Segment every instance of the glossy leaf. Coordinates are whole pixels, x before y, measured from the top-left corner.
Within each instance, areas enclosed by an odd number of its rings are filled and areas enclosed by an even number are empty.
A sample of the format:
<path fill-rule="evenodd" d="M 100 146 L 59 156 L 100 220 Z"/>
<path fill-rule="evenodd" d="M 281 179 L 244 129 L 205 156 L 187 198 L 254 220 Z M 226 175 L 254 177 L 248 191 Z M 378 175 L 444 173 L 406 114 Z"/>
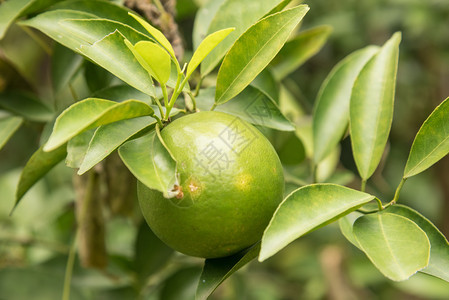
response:
<path fill-rule="evenodd" d="M 325 25 L 304 31 L 300 33 L 292 39 L 288 41 L 273 60 L 271 64 L 273 73 L 277 80 L 281 80 L 292 72 L 299 68 L 302 64 L 319 51 L 327 40 L 332 31 L 332 27 Z"/>
<path fill-rule="evenodd" d="M 129 13 L 132 17 L 138 21 L 151 35 L 158 42 L 167 50 L 173 59 L 176 59 L 176 57 L 173 49 L 172 46 L 163 33 L 151 25 L 143 19 L 135 14 L 131 13 Z"/>
<path fill-rule="evenodd" d="M 162 192 L 167 199 L 176 195 L 172 191 L 175 185 L 178 181 L 176 177 L 176 163 L 159 139 L 155 131 L 152 132 L 141 137 L 127 142 L 119 148 L 119 154 L 122 160 L 134 176 L 143 184 L 152 189 Z"/>
<path fill-rule="evenodd" d="M 162 84 L 166 84 L 170 76 L 171 62 L 170 56 L 166 50 L 157 44 L 147 41 L 141 41 L 134 45 L 134 50 L 138 55 L 137 59 L 141 64 L 158 82 Z"/>
<path fill-rule="evenodd" d="M 250 248 L 229 257 L 212 259 L 207 259 L 204 264 L 203 270 L 199 281 L 196 293 L 196 300 L 206 300 L 221 283 L 234 273 L 258 256 L 260 249 L 260 242 L 259 242 Z"/>
<path fill-rule="evenodd" d="M 207 1 L 205 5 L 198 9 L 195 17 L 192 36 L 193 42 L 193 49 L 197 49 L 201 42 L 207 35 L 209 26 L 217 13 L 222 4 L 226 1 L 224 0 L 217 0 L 213 1 Z"/>
<path fill-rule="evenodd" d="M 191 266 L 183 267 L 179 269 L 168 277 L 164 279 L 164 282 L 159 294 L 159 299 L 170 300 L 191 300 L 195 299 L 195 291 L 198 280 L 201 272 L 201 267 L 194 265 Z"/>
<path fill-rule="evenodd" d="M 79 134 L 74 137 L 68 141 L 67 146 L 67 156 L 65 162 L 66 166 L 73 168 L 79 168 L 84 159 L 89 146 L 89 144 L 95 132 L 95 129 L 90 129 Z"/>
<path fill-rule="evenodd" d="M 22 198 L 29 189 L 46 174 L 56 165 L 66 157 L 66 145 L 64 144 L 57 148 L 52 151 L 48 152 L 43 151 L 43 147 L 40 147 L 31 157 L 26 164 L 22 171 L 16 192 L 16 200 L 12 211 L 16 208 Z"/>
<path fill-rule="evenodd" d="M 431 247 L 430 250 L 430 260 L 427 268 L 421 270 L 421 272 L 438 277 L 449 282 L 449 243 L 443 234 L 426 218 L 411 208 L 401 205 L 396 204 L 388 208 L 387 212 L 399 215 L 405 217 L 414 222 L 425 232 L 430 242 Z"/>
<path fill-rule="evenodd" d="M 187 67 L 186 76 L 188 79 L 193 72 L 198 66 L 214 48 L 228 36 L 231 32 L 235 30 L 235 28 L 228 28 L 226 29 L 220 30 L 209 35 L 202 41 L 194 53 Z"/>
<path fill-rule="evenodd" d="M 414 222 L 404 217 L 389 213 L 377 213 L 360 217 L 354 222 L 353 231 L 356 239 L 361 248 L 376 267 L 388 278 L 395 281 L 401 281 L 407 279 L 418 271 L 426 267 L 429 263 L 430 243 L 424 231 Z"/>
<path fill-rule="evenodd" d="M 89 98 L 74 104 L 61 113 L 56 120 L 52 133 L 44 148 L 45 151 L 50 151 L 65 143 L 73 137 L 86 130 L 117 121 L 127 119 L 154 114 L 152 107 L 143 102 L 135 100 L 129 100 L 119 103 L 103 99 Z"/>
<path fill-rule="evenodd" d="M 98 18 L 103 19 L 113 20 L 121 23 L 126 24 L 142 33 L 146 33 L 145 29 L 133 18 L 129 14 L 130 10 L 124 6 L 113 3 L 108 1 L 100 0 L 69 0 L 67 1 L 63 1 L 53 5 L 48 9 L 55 10 L 72 10 L 87 13 L 94 15 Z M 50 1 L 55 1 L 53 0 L 47 0 Z"/>
<path fill-rule="evenodd" d="M 153 125 L 157 122 L 153 117 L 138 117 L 140 118 L 128 119 L 119 121 L 98 127 L 93 136 L 88 147 L 86 154 L 79 168 L 78 175 L 82 175 L 105 158 L 130 138 L 144 129 Z"/>
<path fill-rule="evenodd" d="M 324 81 L 320 89 L 316 102 L 313 119 L 313 133 L 314 153 L 313 158 L 315 163 L 319 162 L 332 151 L 343 137 L 348 127 L 349 119 L 349 108 L 352 89 L 355 81 L 362 68 L 378 51 L 378 47 L 370 46 L 357 51 L 348 56 L 335 66 Z"/>
<path fill-rule="evenodd" d="M 366 65 L 361 71 L 355 82 L 352 93 L 350 103 L 350 129 L 351 139 L 355 162 L 360 175 L 363 180 L 367 180 L 373 173 L 377 167 L 383 154 L 386 143 L 388 139 L 392 121 L 396 78 L 398 59 L 399 45 L 401 38 L 401 33 L 396 33 L 392 37 Z"/>
<path fill-rule="evenodd" d="M 280 111 L 278 107 L 274 101 L 258 89 L 252 86 L 248 86 L 244 91 L 231 101 L 215 107 L 215 111 L 220 111 L 237 116 L 253 124 L 266 127 L 284 131 L 294 131 L 295 127 Z M 197 101 L 199 109 L 208 110 L 213 104 L 213 95 L 215 90 L 212 88 L 201 91 L 200 96 L 197 97 Z"/>
<path fill-rule="evenodd" d="M 28 120 L 40 122 L 45 122 L 50 121 L 53 117 L 54 113 L 52 110 L 37 99 L 31 94 L 28 94 L 20 92 L 7 92 L 0 95 L 0 108 L 4 108 L 6 110 L 23 117 Z"/>
<path fill-rule="evenodd" d="M 296 190 L 286 197 L 277 209 L 263 235 L 261 251 L 259 257 L 260 262 L 270 257 L 296 239 L 309 232 L 326 225 L 351 212 L 370 201 L 375 199 L 375 197 L 365 193 L 341 186 L 332 184 L 315 184 L 302 187 Z"/>
<path fill-rule="evenodd" d="M 151 83 L 151 79 L 148 73 L 142 68 L 124 42 L 125 38 L 134 43 L 143 40 L 149 40 L 149 38 L 126 25 L 109 20 L 97 19 L 95 15 L 74 11 L 56 10 L 41 14 L 36 17 L 26 21 L 22 22 L 22 24 L 38 29 L 56 41 L 76 52 L 80 53 L 107 70 L 130 85 L 154 97 L 154 88 Z M 59 23 L 59 27 L 54 25 Z"/>
<path fill-rule="evenodd" d="M 280 50 L 293 30 L 307 12 L 309 8 L 305 5 L 302 5 L 271 15 L 261 20 L 251 27 L 243 34 L 239 38 L 233 45 L 225 57 L 218 73 L 216 95 L 215 100 L 217 104 L 225 103 L 234 97 L 239 93 L 264 69 Z"/>
<path fill-rule="evenodd" d="M 449 98 L 447 98 L 435 109 L 423 124 L 417 134 L 413 143 L 406 165 L 404 172 L 404 179 L 415 175 L 427 169 L 449 153 Z"/>
<path fill-rule="evenodd" d="M 211 9 L 211 12 L 215 14 L 207 30 L 207 34 L 209 34 L 225 28 L 234 27 L 235 30 L 207 56 L 201 65 L 201 75 L 203 77 L 210 73 L 218 64 L 229 49 L 241 34 L 244 32 L 257 21 L 264 16 L 280 3 L 280 0 L 264 0 L 252 1 L 230 0 L 226 0 L 217 10 Z"/>
<path fill-rule="evenodd" d="M 15 116 L 6 116 L 8 117 L 1 118 L 0 121 L 0 149 L 4 148 L 3 147 L 12 136 L 19 128 L 23 122 L 23 118 Z"/>
<path fill-rule="evenodd" d="M 11 24 L 29 4 L 32 1 L 28 0 L 15 0 L 13 1 L 8 1 L 1 3 L 0 8 L 0 40 L 3 38 L 7 30 Z"/>

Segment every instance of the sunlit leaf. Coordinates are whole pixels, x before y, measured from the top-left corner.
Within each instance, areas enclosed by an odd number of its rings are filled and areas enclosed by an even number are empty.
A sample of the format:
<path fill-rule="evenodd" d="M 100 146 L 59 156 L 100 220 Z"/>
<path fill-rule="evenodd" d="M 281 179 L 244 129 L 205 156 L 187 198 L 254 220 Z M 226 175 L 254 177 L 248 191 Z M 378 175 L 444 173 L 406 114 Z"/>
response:
<path fill-rule="evenodd" d="M 13 210 L 18 205 L 20 201 L 27 191 L 49 171 L 56 165 L 66 157 L 66 144 L 60 146 L 52 151 L 48 152 L 43 151 L 43 148 L 41 147 L 35 152 L 26 164 L 22 171 L 16 192 L 16 199 Z"/>
<path fill-rule="evenodd" d="M 311 231 L 326 225 L 351 212 L 370 201 L 375 199 L 375 197 L 365 193 L 341 186 L 332 184 L 315 184 L 302 187 L 293 192 L 285 198 L 276 211 L 264 233 L 262 240 L 261 250 L 258 261 L 262 261 L 270 257 L 296 239 Z"/>
<path fill-rule="evenodd" d="M 257 21 L 264 16 L 280 3 L 280 0 L 263 0 L 253 1 L 227 0 L 218 8 L 214 6 L 210 9 L 210 13 L 215 13 L 211 22 L 207 17 L 204 25 L 209 25 L 207 29 L 207 34 L 209 34 L 225 28 L 234 27 L 235 30 L 207 56 L 201 65 L 201 75 L 203 77 L 210 73 L 218 64 L 229 49 L 241 34 L 244 32 Z M 203 39 L 206 35 L 200 38 Z M 207 10 L 209 9 L 207 4 Z"/>
<path fill-rule="evenodd" d="M 321 49 L 332 31 L 332 27 L 325 25 L 307 30 L 300 33 L 292 39 L 288 41 L 273 60 L 271 64 L 273 73 L 276 79 L 280 80 L 285 77 L 298 68 L 306 61 Z"/>
<path fill-rule="evenodd" d="M 243 90 L 244 91 L 232 100 L 216 107 L 214 111 L 219 111 L 240 117 L 240 118 L 253 124 L 275 129 L 285 131 L 294 131 L 295 127 L 280 111 L 277 105 L 273 100 L 256 88 L 252 86 L 248 86 Z M 198 107 L 204 110 L 208 110 L 213 105 L 215 88 L 207 88 L 209 89 L 202 90 L 200 95 L 197 99 Z"/>
<path fill-rule="evenodd" d="M 63 45 L 83 55 L 104 68 L 130 85 L 150 95 L 154 96 L 154 88 L 151 82 L 151 78 L 144 68 L 139 64 L 134 56 L 124 43 L 125 38 L 131 42 L 136 43 L 142 40 L 150 40 L 150 38 L 126 25 L 111 20 L 97 19 L 95 15 L 86 13 L 67 10 L 56 10 L 43 13 L 29 20 L 22 22 L 21 24 L 35 28 L 41 31 Z"/>
<path fill-rule="evenodd" d="M 404 179 L 415 175 L 427 169 L 449 153 L 449 98 L 447 98 L 435 109 L 423 124 L 415 137 L 404 172 Z"/>
<path fill-rule="evenodd" d="M 23 118 L 15 116 L 6 116 L 8 117 L 1 118 L 0 121 L 0 149 L 4 148 L 3 147 L 12 136 L 19 128 L 23 122 Z"/>
<path fill-rule="evenodd" d="M 377 213 L 363 216 L 354 221 L 353 230 L 356 239 L 361 248 L 366 254 L 373 264 L 388 278 L 395 281 L 401 281 L 407 279 L 418 271 L 426 267 L 429 263 L 430 243 L 424 231 L 415 223 L 407 218 L 397 215 L 389 213 Z"/>
<path fill-rule="evenodd" d="M 160 141 L 155 131 L 152 132 L 141 137 L 127 142 L 119 148 L 119 154 L 122 160 L 131 172 L 142 184 L 151 189 L 157 190 L 163 193 L 165 198 L 169 198 L 175 196 L 171 192 L 177 182 L 176 173 L 176 163 Z"/>
<path fill-rule="evenodd" d="M 221 283 L 234 273 L 258 256 L 260 249 L 260 242 L 259 242 L 248 249 L 241 252 L 225 258 L 207 259 L 205 262 L 201 276 L 198 285 L 196 293 L 196 300 L 206 300 Z"/>
<path fill-rule="evenodd" d="M 395 90 L 398 59 L 399 45 L 401 38 L 401 33 L 396 33 L 384 45 L 379 51 L 365 66 L 361 71 L 355 82 L 352 92 L 350 103 L 350 132 L 354 158 L 360 175 L 363 180 L 367 180 L 372 175 L 379 163 L 383 153 L 390 131 L 393 115 L 393 107 Z"/>
<path fill-rule="evenodd" d="M 449 282 L 449 243 L 443 234 L 426 218 L 411 208 L 401 205 L 395 204 L 397 205 L 390 206 L 387 211 L 394 214 L 400 215 L 409 219 L 416 223 L 426 234 L 430 242 L 431 247 L 430 250 L 430 260 L 427 268 L 421 270 L 421 272 L 438 277 Z"/>
<path fill-rule="evenodd" d="M 152 107 L 143 102 L 135 100 L 129 100 L 119 103 L 107 100 L 94 98 L 89 98 L 74 104 L 61 113 L 56 120 L 52 133 L 44 148 L 45 151 L 50 151 L 60 146 L 78 134 L 86 130 L 117 121 L 127 119 L 154 114 Z"/>
<path fill-rule="evenodd" d="M 363 67 L 373 56 L 378 51 L 378 47 L 373 46 L 369 46 L 351 54 L 344 59 L 334 67 L 321 86 L 317 99 L 313 119 L 313 131 L 314 153 L 313 158 L 315 163 L 319 162 L 333 150 L 344 135 L 347 129 L 349 121 L 349 105 L 351 97 L 352 88 L 357 77 Z"/>
<path fill-rule="evenodd" d="M 188 79 L 193 72 L 211 51 L 233 31 L 236 29 L 232 28 L 228 28 L 226 29 L 220 30 L 209 35 L 202 41 L 194 53 L 187 67 L 186 76 Z"/>
<path fill-rule="evenodd" d="M 274 14 L 263 19 L 252 26 L 243 34 L 239 38 L 233 45 L 225 57 L 218 73 L 216 95 L 215 100 L 217 104 L 225 103 L 234 97 L 239 93 L 264 69 L 280 50 L 295 27 L 302 19 L 309 9 L 307 5 L 301 5 L 296 7 Z"/>
<path fill-rule="evenodd" d="M 142 65 L 158 82 L 162 84 L 166 84 L 170 76 L 171 62 L 170 56 L 166 50 L 157 44 L 147 41 L 141 41 L 134 45 L 134 50 L 138 55 L 137 59 Z"/>
<path fill-rule="evenodd" d="M 151 117 L 138 117 L 140 118 L 128 119 L 119 121 L 105 125 L 99 127 L 95 132 L 90 143 L 83 161 L 79 168 L 78 175 L 81 175 L 86 172 L 110 154 L 130 138 L 142 130 L 155 124 L 156 120 Z"/>
<path fill-rule="evenodd" d="M 173 59 L 176 59 L 176 57 L 173 49 L 172 46 L 163 33 L 151 25 L 143 19 L 135 14 L 133 13 L 129 13 L 132 17 L 138 21 L 154 38 L 154 39 L 162 45 L 169 53 Z"/>

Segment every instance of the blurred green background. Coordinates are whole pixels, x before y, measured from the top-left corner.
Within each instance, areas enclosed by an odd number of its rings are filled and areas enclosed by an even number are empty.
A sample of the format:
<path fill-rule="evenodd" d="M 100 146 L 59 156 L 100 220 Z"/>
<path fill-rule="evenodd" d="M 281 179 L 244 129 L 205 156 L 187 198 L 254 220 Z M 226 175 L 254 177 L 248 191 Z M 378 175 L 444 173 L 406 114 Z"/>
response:
<path fill-rule="evenodd" d="M 439 103 L 449 95 L 449 0 L 346 0 L 336 1 L 314 0 L 306 3 L 311 7 L 301 26 L 301 30 L 321 25 L 331 25 L 333 31 L 323 49 L 283 81 L 303 111 L 310 115 L 320 86 L 332 67 L 351 52 L 370 44 L 382 45 L 396 30 L 402 33 L 393 125 L 387 152 L 382 164 L 368 184 L 367 191 L 385 199 L 391 199 L 401 176 L 412 141 L 421 124 Z M 52 127 L 36 120 L 28 120 L 0 152 L 0 299 L 59 299 L 62 294 L 67 257 L 75 238 L 74 193 L 72 184 L 73 170 L 61 164 L 56 167 L 27 194 L 12 216 L 8 215 L 13 205 L 15 189 L 23 166 Z M 421 273 L 406 282 L 396 283 L 383 277 L 360 251 L 345 241 L 336 224 L 332 224 L 298 240 L 264 263 L 253 262 L 226 281 L 210 299 L 449 299 L 449 284 Z M 192 299 L 203 261 L 171 252 L 154 237 L 142 220 L 136 206 L 125 214 L 105 213 L 108 267 L 101 271 L 83 268 L 76 261 L 72 281 L 71 299 L 133 299 L 138 297 L 134 291 L 141 278 L 151 275 L 145 283 L 147 287 L 141 295 L 142 299 Z M 105 74 L 93 65 L 85 64 L 91 72 L 85 73 L 82 68 L 77 70 L 69 88 L 62 88 L 56 93 L 52 88 L 50 75 L 52 68 L 50 52 L 63 56 L 66 50 L 58 46 L 48 50 L 47 37 L 13 25 L 0 43 L 0 91 L 4 93 L 17 89 L 33 94 L 50 106 L 57 102 L 59 111 L 73 102 L 73 92 L 79 100 L 89 94 L 96 88 L 88 85 L 85 74 Z M 435 223 L 449 237 L 449 158 L 447 157 L 426 172 L 407 181 L 399 201 L 416 209 Z M 183 37 L 187 57 L 192 46 L 191 33 L 197 6 L 206 1 L 177 0 L 177 21 Z M 348 138 L 341 142 L 340 166 L 356 173 Z M 150 264 L 149 271 L 141 272 L 138 264 Z M 355 177 L 348 185 L 359 186 Z M 299 185 L 289 182 L 288 191 Z M 95 82 L 100 86 L 111 82 Z"/>

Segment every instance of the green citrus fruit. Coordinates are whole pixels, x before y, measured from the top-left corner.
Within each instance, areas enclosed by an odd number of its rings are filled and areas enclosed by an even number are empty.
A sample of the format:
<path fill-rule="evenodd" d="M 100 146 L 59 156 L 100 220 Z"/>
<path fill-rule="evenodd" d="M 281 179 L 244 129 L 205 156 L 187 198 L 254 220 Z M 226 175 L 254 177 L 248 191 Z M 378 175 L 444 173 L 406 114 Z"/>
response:
<path fill-rule="evenodd" d="M 156 235 L 168 245 L 178 251 L 188 255 L 209 258 L 224 257 L 235 253 L 252 245 L 260 239 L 276 208 L 283 198 L 284 182 L 282 167 L 276 152 L 268 140 L 253 126 L 237 117 L 223 113 L 207 111 L 188 115 L 175 120 L 161 131 L 161 136 L 177 162 L 180 181 L 178 196 L 168 199 L 163 197 L 161 192 L 149 189 L 139 182 L 138 189 L 139 202 L 145 219 Z"/>

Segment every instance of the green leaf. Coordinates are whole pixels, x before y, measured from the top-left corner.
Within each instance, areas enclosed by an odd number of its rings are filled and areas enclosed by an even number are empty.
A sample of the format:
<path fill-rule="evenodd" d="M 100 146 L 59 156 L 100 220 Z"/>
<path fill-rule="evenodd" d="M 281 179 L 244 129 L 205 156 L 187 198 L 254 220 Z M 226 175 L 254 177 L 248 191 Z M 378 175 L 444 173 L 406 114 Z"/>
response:
<path fill-rule="evenodd" d="M 119 121 L 98 127 L 90 141 L 86 154 L 79 168 L 78 175 L 82 175 L 105 158 L 130 138 L 140 132 L 144 129 L 154 125 L 157 121 L 151 117 L 138 117 L 140 118 L 128 119 Z"/>
<path fill-rule="evenodd" d="M 196 292 L 196 300 L 204 300 L 208 298 L 221 283 L 238 270 L 258 256 L 260 249 L 260 241 L 248 249 L 228 257 L 222 258 L 210 259 L 206 259 Z"/>
<path fill-rule="evenodd" d="M 51 74 L 52 86 L 55 93 L 57 93 L 63 88 L 69 84 L 69 83 L 81 66 L 83 62 L 83 58 L 78 54 L 63 46 L 61 44 L 55 43 L 53 50 L 53 53 L 51 67 Z"/>
<path fill-rule="evenodd" d="M 138 21 L 154 38 L 154 39 L 162 45 L 169 53 L 171 57 L 176 61 L 176 57 L 173 49 L 171 44 L 163 34 L 163 33 L 151 25 L 143 19 L 140 17 L 132 13 L 129 13 L 132 17 Z"/>
<path fill-rule="evenodd" d="M 53 5 L 48 9 L 57 10 L 70 10 L 82 12 L 87 13 L 94 15 L 98 18 L 113 20 L 121 23 L 126 24 L 135 29 L 143 33 L 146 33 L 145 29 L 133 18 L 128 14 L 131 10 L 122 5 L 115 4 L 108 1 L 100 0 L 71 0 L 67 1 L 63 1 Z M 55 1 L 53 0 L 46 0 L 49 1 Z"/>
<path fill-rule="evenodd" d="M 214 1 L 207 1 L 206 4 L 199 9 L 195 17 L 192 36 L 193 42 L 193 49 L 197 49 L 202 40 L 207 36 L 209 26 L 214 18 L 220 7 L 226 0 L 216 0 Z"/>
<path fill-rule="evenodd" d="M 88 98 L 72 105 L 59 115 L 55 122 L 52 134 L 44 147 L 44 151 L 50 151 L 60 146 L 78 134 L 86 130 L 117 121 L 127 119 L 154 114 L 152 107 L 143 102 L 135 100 L 129 100 L 119 103 L 112 101 L 102 99 Z"/>
<path fill-rule="evenodd" d="M 288 41 L 273 60 L 271 63 L 273 74 L 278 81 L 282 79 L 298 68 L 306 61 L 317 53 L 323 46 L 332 31 L 332 27 L 325 25 L 304 31 L 300 33 L 292 39 Z"/>
<path fill-rule="evenodd" d="M 258 89 L 264 93 L 269 97 L 272 99 L 279 105 L 280 87 L 280 86 L 279 82 L 274 79 L 273 75 L 269 69 L 267 69 L 269 68 L 265 69 L 260 73 L 258 75 L 251 83 L 250 85 Z"/>
<path fill-rule="evenodd" d="M 425 232 L 412 221 L 404 217 L 389 213 L 377 213 L 360 217 L 354 222 L 353 231 L 356 239 L 361 248 L 376 267 L 388 278 L 395 281 L 401 281 L 407 279 L 418 271 L 426 267 L 429 262 L 430 244 Z"/>
<path fill-rule="evenodd" d="M 88 88 L 91 93 L 101 90 L 110 86 L 111 83 L 116 77 L 109 72 L 105 69 L 89 61 L 84 61 L 83 68 L 84 77 Z"/>
<path fill-rule="evenodd" d="M 143 286 L 147 280 L 149 276 L 154 274 L 163 268 L 167 263 L 171 257 L 174 251 L 157 238 L 157 237 L 148 226 L 144 220 L 139 227 L 135 244 L 134 265 L 138 278 L 139 283 Z"/>
<path fill-rule="evenodd" d="M 49 108 L 37 99 L 36 99 L 34 95 L 21 92 L 6 92 L 0 95 L 0 107 L 13 113 L 23 117 L 28 120 L 40 122 L 45 122 L 49 121 L 53 118 L 54 112 Z"/>
<path fill-rule="evenodd" d="M 332 184 L 314 184 L 299 188 L 286 197 L 277 209 L 263 235 L 261 251 L 259 257 L 260 262 L 270 257 L 296 239 L 307 233 L 330 223 L 347 214 L 374 199 L 375 197 L 365 193 L 341 186 Z"/>
<path fill-rule="evenodd" d="M 228 36 L 231 32 L 235 30 L 235 28 L 228 28 L 226 29 L 220 30 L 209 35 L 202 41 L 194 53 L 187 67 L 186 76 L 188 79 L 193 72 L 198 66 L 214 48 Z"/>
<path fill-rule="evenodd" d="M 361 248 L 357 240 L 354 235 L 353 230 L 353 225 L 356 220 L 360 217 L 364 215 L 363 214 L 358 212 L 353 212 L 343 217 L 338 220 L 340 230 L 344 237 L 353 245 L 361 250 Z"/>
<path fill-rule="evenodd" d="M 109 20 L 97 19 L 95 15 L 79 12 L 67 10 L 56 10 L 41 14 L 36 17 L 20 23 L 35 28 L 41 31 L 56 41 L 69 48 L 85 56 L 110 72 L 130 85 L 154 97 L 154 90 L 149 74 L 141 66 L 127 47 L 124 42 L 125 38 L 134 43 L 144 40 L 149 40 L 151 39 L 128 26 L 121 23 Z"/>
<path fill-rule="evenodd" d="M 435 109 L 422 125 L 416 136 L 411 148 L 404 172 L 404 179 L 415 175 L 427 169 L 449 153 L 449 98 L 447 98 Z"/>
<path fill-rule="evenodd" d="M 19 128 L 23 122 L 23 118 L 15 116 L 6 116 L 8 117 L 1 118 L 0 121 L 0 149 L 4 148 L 3 147 L 12 136 Z"/>
<path fill-rule="evenodd" d="M 370 46 L 356 51 L 349 55 L 335 66 L 324 81 L 319 91 L 314 112 L 313 121 L 313 139 L 315 151 L 313 157 L 315 163 L 318 163 L 334 149 L 344 135 L 348 127 L 349 119 L 349 110 L 352 88 L 357 77 L 363 67 L 373 56 L 377 52 L 379 48 L 375 46 Z"/>
<path fill-rule="evenodd" d="M 170 300 L 191 300 L 195 299 L 195 290 L 201 270 L 201 268 L 195 265 L 191 266 L 183 267 L 179 269 L 167 278 L 164 278 L 164 282 L 159 294 L 159 299 Z"/>
<path fill-rule="evenodd" d="M 13 208 L 11 212 L 16 208 L 22 198 L 29 189 L 49 171 L 56 165 L 65 158 L 67 153 L 65 144 L 57 148 L 52 151 L 48 152 L 43 151 L 43 147 L 41 147 L 34 153 L 26 164 L 22 171 L 16 192 L 16 200 Z"/>
<path fill-rule="evenodd" d="M 65 162 L 66 166 L 73 168 L 80 168 L 80 166 L 83 161 L 89 146 L 89 144 L 95 132 L 94 128 L 80 133 L 68 141 L 67 146 L 67 156 Z"/>
<path fill-rule="evenodd" d="M 3 38 L 7 30 L 11 24 L 32 1 L 28 0 L 16 0 L 10 1 L 2 2 L 0 6 L 0 40 Z"/>
<path fill-rule="evenodd" d="M 397 68 L 398 60 L 399 45 L 401 38 L 401 33 L 396 33 L 384 45 L 379 51 L 364 67 L 357 78 L 354 85 L 350 102 L 350 129 L 351 139 L 355 162 L 360 175 L 363 180 L 367 180 L 372 175 L 379 163 L 383 153 L 389 134 L 392 122 Z"/>
<path fill-rule="evenodd" d="M 172 190 L 178 181 L 176 177 L 176 162 L 161 142 L 158 137 L 155 131 L 152 132 L 141 137 L 127 142 L 119 148 L 119 154 L 122 160 L 134 176 L 143 184 L 149 188 L 162 192 L 167 199 L 177 195 Z"/>
<path fill-rule="evenodd" d="M 171 60 L 170 56 L 165 49 L 158 45 L 152 42 L 146 41 L 141 41 L 134 45 L 128 45 L 128 47 L 133 47 L 135 52 L 139 55 L 136 57 L 139 62 L 158 82 L 162 84 L 166 84 L 170 76 L 171 68 Z M 127 43 L 127 40 L 124 41 Z"/>
<path fill-rule="evenodd" d="M 117 102 L 122 102 L 126 100 L 133 99 L 142 101 L 148 104 L 152 104 L 152 99 L 149 95 L 142 92 L 128 85 L 122 84 L 121 85 L 117 85 L 106 88 L 95 92 L 92 96 L 94 98 L 98 98 L 110 100 Z"/>
<path fill-rule="evenodd" d="M 215 100 L 217 104 L 225 103 L 234 97 L 239 93 L 264 69 L 280 50 L 287 39 L 296 26 L 302 19 L 309 9 L 307 5 L 302 5 L 271 15 L 261 20 L 252 26 L 243 34 L 239 38 L 233 45 L 225 57 L 218 73 L 216 95 Z"/>
<path fill-rule="evenodd" d="M 264 16 L 280 3 L 280 0 L 263 0 L 253 1 L 227 0 L 217 9 L 216 7 L 211 8 L 210 12 L 215 14 L 211 22 L 207 17 L 203 26 L 210 25 L 207 27 L 207 34 L 209 34 L 225 28 L 234 27 L 235 30 L 207 56 L 201 65 L 201 75 L 203 77 L 210 73 L 218 64 L 229 49 L 241 34 L 244 32 L 258 20 Z M 209 4 L 206 9 L 209 13 Z"/>
<path fill-rule="evenodd" d="M 405 217 L 414 222 L 425 232 L 430 242 L 431 247 L 430 250 L 430 260 L 427 268 L 421 270 L 421 272 L 438 277 L 449 282 L 449 243 L 443 234 L 426 218 L 411 208 L 401 205 L 392 205 L 387 210 L 387 212 Z"/>
<path fill-rule="evenodd" d="M 252 86 L 248 86 L 236 97 L 231 101 L 215 107 L 215 111 L 220 111 L 237 116 L 253 124 L 284 131 L 294 131 L 295 127 L 280 111 L 278 107 L 274 101 L 258 89 Z M 197 99 L 198 107 L 204 110 L 208 110 L 213 103 L 213 99 L 214 88 L 209 88 L 201 91 L 200 95 Z"/>

